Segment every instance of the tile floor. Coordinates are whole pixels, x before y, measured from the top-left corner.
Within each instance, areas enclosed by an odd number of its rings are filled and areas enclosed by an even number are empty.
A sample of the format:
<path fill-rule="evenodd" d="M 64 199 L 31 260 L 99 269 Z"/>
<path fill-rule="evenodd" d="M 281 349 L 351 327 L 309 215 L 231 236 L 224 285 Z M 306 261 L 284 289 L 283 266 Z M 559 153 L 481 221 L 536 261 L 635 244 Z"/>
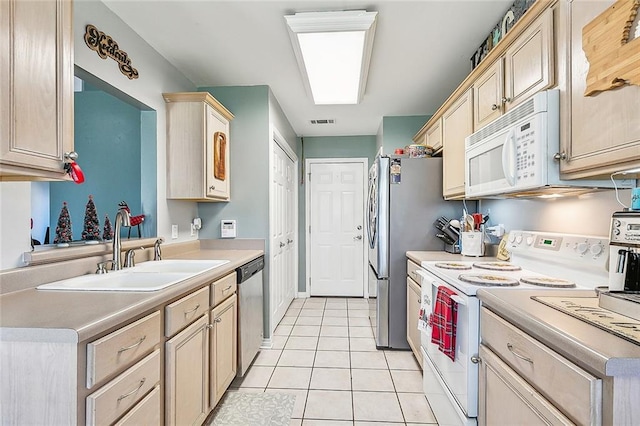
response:
<path fill-rule="evenodd" d="M 230 392 L 277 392 L 297 395 L 291 422 L 291 426 L 334 425 L 366 426 L 438 424 L 422 391 L 422 377 L 420 368 L 411 351 L 377 351 L 369 321 L 367 300 L 351 298 L 311 298 L 294 300 L 273 335 L 273 349 L 261 351 L 243 379 L 237 379 L 231 384 Z"/>

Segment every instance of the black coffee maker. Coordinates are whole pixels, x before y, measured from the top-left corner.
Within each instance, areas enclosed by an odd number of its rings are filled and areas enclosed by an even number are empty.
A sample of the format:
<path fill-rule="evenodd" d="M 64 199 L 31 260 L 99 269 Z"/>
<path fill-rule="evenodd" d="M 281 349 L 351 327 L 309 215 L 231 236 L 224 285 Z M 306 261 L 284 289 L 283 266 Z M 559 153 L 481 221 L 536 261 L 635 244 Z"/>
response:
<path fill-rule="evenodd" d="M 640 293 L 640 211 L 624 211 L 614 213 L 612 217 L 610 239 L 609 290 L 621 292 L 636 292 Z"/>

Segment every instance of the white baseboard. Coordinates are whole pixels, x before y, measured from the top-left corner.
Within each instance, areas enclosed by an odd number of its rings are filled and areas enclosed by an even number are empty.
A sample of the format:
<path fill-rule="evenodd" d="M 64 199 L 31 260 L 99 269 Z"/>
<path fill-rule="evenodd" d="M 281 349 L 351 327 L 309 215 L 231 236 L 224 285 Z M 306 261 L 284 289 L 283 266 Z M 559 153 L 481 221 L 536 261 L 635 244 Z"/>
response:
<path fill-rule="evenodd" d="M 310 296 L 310 292 L 297 292 L 297 294 L 296 298 L 309 298 Z"/>
<path fill-rule="evenodd" d="M 263 339 L 260 349 L 272 349 L 273 345 L 273 342 L 271 338 L 265 338 L 267 339 Z"/>

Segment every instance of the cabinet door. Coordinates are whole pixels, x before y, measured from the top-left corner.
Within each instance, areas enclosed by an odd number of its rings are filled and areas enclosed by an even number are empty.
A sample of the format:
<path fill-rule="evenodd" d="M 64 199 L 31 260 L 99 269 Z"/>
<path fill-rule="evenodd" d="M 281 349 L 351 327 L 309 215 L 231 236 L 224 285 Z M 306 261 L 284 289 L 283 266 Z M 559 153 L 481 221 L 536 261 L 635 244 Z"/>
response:
<path fill-rule="evenodd" d="M 426 145 L 431 146 L 434 152 L 439 151 L 442 147 L 442 122 L 439 118 L 436 123 L 426 131 Z"/>
<path fill-rule="evenodd" d="M 538 392 L 528 384 L 496 356 L 493 352 L 481 344 L 480 349 L 479 405 L 478 420 L 479 426 L 490 425 L 571 425 L 574 424 Z"/>
<path fill-rule="evenodd" d="M 506 111 L 541 90 L 550 87 L 554 84 L 553 37 L 553 10 L 549 7 L 505 52 L 505 90 L 504 107 Z"/>
<path fill-rule="evenodd" d="M 464 196 L 465 188 L 465 138 L 473 132 L 472 99 L 472 92 L 470 88 L 457 100 L 448 109 L 444 114 L 442 119 L 443 133 L 443 194 L 446 199 L 456 198 L 460 198 Z"/>
<path fill-rule="evenodd" d="M 420 331 L 417 327 L 418 314 L 420 309 L 421 293 L 421 289 L 419 285 L 407 276 L 407 340 L 420 366 L 423 367 L 422 362 L 423 362 L 420 347 L 421 346 Z"/>
<path fill-rule="evenodd" d="M 235 377 L 237 370 L 237 296 L 234 295 L 213 309 L 212 314 L 212 318 L 211 361 L 211 407 L 215 406 Z"/>
<path fill-rule="evenodd" d="M 66 175 L 63 169 L 64 153 L 73 150 L 73 21 L 71 0 L 44 1 L 30 1 L 2 0 L 0 4 L 0 176 L 21 176 L 26 180 L 37 177 L 52 179 L 63 179 Z"/>
<path fill-rule="evenodd" d="M 562 104 L 564 112 L 561 118 L 561 123 L 570 123 L 570 132 L 561 140 L 562 148 L 568 158 L 560 164 L 562 175 L 572 178 L 597 176 L 614 172 L 640 166 L 640 86 L 629 85 L 585 97 L 586 81 L 589 65 L 582 46 L 582 28 L 611 5 L 614 1 L 574 1 L 563 3 L 569 20 L 568 41 L 570 47 L 567 80 L 568 104 Z"/>
<path fill-rule="evenodd" d="M 474 82 L 473 89 L 473 96 L 474 106 L 473 110 L 474 122 L 474 129 L 480 129 L 498 117 L 502 114 L 503 80 L 503 58 L 499 59 Z"/>
<path fill-rule="evenodd" d="M 227 120 L 210 105 L 206 105 L 206 185 L 205 192 L 207 197 L 228 200 L 230 187 L 229 180 L 229 124 Z"/>
<path fill-rule="evenodd" d="M 166 342 L 166 378 L 165 385 L 166 425 L 174 425 L 199 424 L 204 421 L 209 411 L 209 332 L 208 315 L 204 315 L 190 326 L 170 340 Z"/>

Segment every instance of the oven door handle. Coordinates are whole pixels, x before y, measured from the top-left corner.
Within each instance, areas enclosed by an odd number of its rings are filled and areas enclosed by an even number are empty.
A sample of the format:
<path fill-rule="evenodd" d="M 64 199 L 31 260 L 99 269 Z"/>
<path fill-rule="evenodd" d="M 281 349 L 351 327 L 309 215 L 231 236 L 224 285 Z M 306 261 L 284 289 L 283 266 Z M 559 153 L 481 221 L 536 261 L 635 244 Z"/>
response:
<path fill-rule="evenodd" d="M 426 280 L 430 280 L 430 285 L 437 288 L 438 284 L 432 279 L 426 271 L 418 269 L 416 273 Z M 453 295 L 451 296 L 450 296 L 453 301 L 461 305 L 466 306 L 467 306 L 467 302 L 461 297 L 457 295 Z"/>
<path fill-rule="evenodd" d="M 455 295 L 451 295 L 450 297 L 452 301 L 453 301 L 461 305 L 465 306 L 467 305 L 466 301 L 459 296 Z"/>

